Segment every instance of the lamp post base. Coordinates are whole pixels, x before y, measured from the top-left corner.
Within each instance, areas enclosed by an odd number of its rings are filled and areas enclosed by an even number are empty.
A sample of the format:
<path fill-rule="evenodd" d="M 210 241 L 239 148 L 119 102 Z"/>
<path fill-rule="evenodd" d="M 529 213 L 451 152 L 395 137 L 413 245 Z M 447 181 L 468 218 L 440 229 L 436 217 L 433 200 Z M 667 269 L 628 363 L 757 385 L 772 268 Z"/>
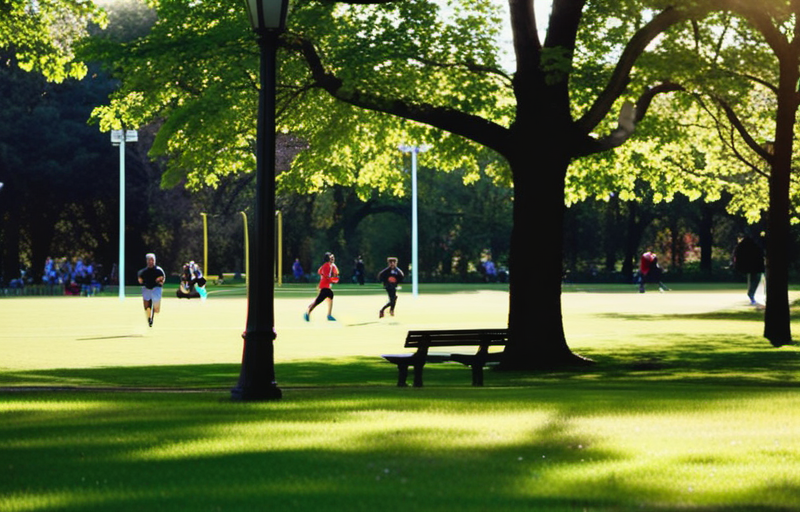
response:
<path fill-rule="evenodd" d="M 235 401 L 265 401 L 280 400 L 282 397 L 282 391 L 274 381 L 268 387 L 256 389 L 254 388 L 242 388 L 237 386 L 231 390 L 231 399 Z"/>
<path fill-rule="evenodd" d="M 273 361 L 273 341 L 275 337 L 275 333 L 257 332 L 243 332 L 244 344 L 243 363 L 237 386 L 230 391 L 232 400 L 244 401 L 277 400 L 282 398 L 282 392 L 275 380 Z"/>

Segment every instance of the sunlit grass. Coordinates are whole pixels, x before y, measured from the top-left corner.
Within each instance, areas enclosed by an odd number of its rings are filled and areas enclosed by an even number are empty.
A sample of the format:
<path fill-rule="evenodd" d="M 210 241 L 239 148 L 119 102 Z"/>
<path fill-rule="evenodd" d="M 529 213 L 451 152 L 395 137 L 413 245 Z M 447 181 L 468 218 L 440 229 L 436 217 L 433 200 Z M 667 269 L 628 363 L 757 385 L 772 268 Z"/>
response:
<path fill-rule="evenodd" d="M 504 510 L 626 510 L 661 508 L 743 507 L 792 510 L 800 487 L 800 402 L 792 391 L 767 389 L 741 393 L 737 388 L 710 386 L 694 394 L 683 384 L 651 385 L 630 389 L 435 388 L 422 390 L 376 389 L 295 390 L 281 403 L 234 404 L 215 394 L 90 393 L 78 395 L 93 406 L 75 408 L 75 394 L 12 394 L 7 400 L 33 406 L 26 416 L 2 423 L 0 430 L 6 479 L 0 484 L 2 510 L 87 510 L 98 509 L 140 510 L 159 502 L 158 510 L 237 509 L 263 502 L 282 504 L 288 510 L 307 510 L 319 507 L 329 510 L 401 510 L 408 506 L 407 499 L 426 509 L 445 510 L 455 502 L 463 510 L 482 510 L 496 505 Z"/>
<path fill-rule="evenodd" d="M 30 299 L 0 302 L 8 329 L 0 333 L 0 386 L 8 386 L 0 395 L 0 511 L 274 510 L 279 511 L 585 511 L 697 510 L 790 511 L 800 502 L 800 348 L 792 346 L 774 349 L 761 336 L 761 317 L 741 301 L 740 292 L 712 291 L 640 295 L 610 290 L 597 294 L 574 291 L 565 295 L 565 323 L 571 347 L 598 362 L 587 370 L 526 373 L 486 371 L 486 387 L 472 389 L 468 370 L 459 365 L 429 365 L 424 389 L 395 388 L 396 369 L 379 358 L 381 353 L 401 351 L 406 330 L 421 326 L 503 324 L 507 296 L 499 290 L 421 297 L 402 296 L 397 317 L 384 322 L 376 319 L 376 292 L 337 296 L 338 323 L 330 324 L 319 317 L 306 325 L 300 314 L 309 297 L 282 297 L 277 304 L 276 371 L 285 399 L 266 403 L 232 403 L 229 390 L 238 377 L 243 318 L 241 297 L 202 303 L 168 301 L 155 328 L 148 332 L 136 301 Z M 34 311 L 59 305 L 55 329 Z M 79 320 L 82 308 L 101 312 L 93 325 Z M 140 337 L 102 337 L 101 332 L 137 333 Z M 180 392 L 140 392 L 150 388 L 184 390 Z"/>

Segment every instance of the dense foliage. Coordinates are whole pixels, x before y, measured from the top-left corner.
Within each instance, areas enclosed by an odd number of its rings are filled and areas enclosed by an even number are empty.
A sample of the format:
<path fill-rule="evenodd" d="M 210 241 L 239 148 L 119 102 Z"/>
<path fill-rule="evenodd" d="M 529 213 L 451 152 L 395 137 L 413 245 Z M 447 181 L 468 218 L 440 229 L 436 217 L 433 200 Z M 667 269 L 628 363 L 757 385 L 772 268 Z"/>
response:
<path fill-rule="evenodd" d="M 48 79 L 59 82 L 69 78 L 81 78 L 86 72 L 86 66 L 80 61 L 74 59 L 73 45 L 86 34 L 87 26 L 91 23 L 104 23 L 103 13 L 90 0 L 0 0 L 0 49 L 11 51 L 15 54 L 21 68 L 28 71 L 34 70 L 43 73 Z"/>

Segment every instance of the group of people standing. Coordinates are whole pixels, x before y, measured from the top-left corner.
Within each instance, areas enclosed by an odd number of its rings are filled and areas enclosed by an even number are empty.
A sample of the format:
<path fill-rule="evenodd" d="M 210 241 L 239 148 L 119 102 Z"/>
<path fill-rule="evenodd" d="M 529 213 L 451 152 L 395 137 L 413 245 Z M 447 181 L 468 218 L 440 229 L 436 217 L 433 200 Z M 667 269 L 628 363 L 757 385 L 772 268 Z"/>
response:
<path fill-rule="evenodd" d="M 73 295 L 94 296 L 101 288 L 101 269 L 89 260 L 80 257 L 75 260 L 74 264 L 66 257 L 54 259 L 48 255 L 45 262 L 42 277 L 42 284 L 49 286 L 63 286 L 65 294 Z"/>
<path fill-rule="evenodd" d="M 324 301 L 327 305 L 327 320 L 332 321 L 337 320 L 332 315 L 334 293 L 331 289 L 331 285 L 339 282 L 339 270 L 335 263 L 335 255 L 327 251 L 323 257 L 323 262 L 317 272 L 319 276 L 318 295 L 308 306 L 304 314 L 304 320 L 309 322 L 312 311 Z M 382 283 L 388 294 L 388 301 L 379 311 L 379 318 L 383 318 L 387 308 L 391 316 L 394 316 L 397 299 L 397 288 L 405 277 L 403 272 L 398 267 L 398 258 L 390 256 L 387 260 L 387 266 L 377 276 L 378 281 Z M 361 269 L 359 283 L 363 284 L 363 263 L 360 259 Z"/>

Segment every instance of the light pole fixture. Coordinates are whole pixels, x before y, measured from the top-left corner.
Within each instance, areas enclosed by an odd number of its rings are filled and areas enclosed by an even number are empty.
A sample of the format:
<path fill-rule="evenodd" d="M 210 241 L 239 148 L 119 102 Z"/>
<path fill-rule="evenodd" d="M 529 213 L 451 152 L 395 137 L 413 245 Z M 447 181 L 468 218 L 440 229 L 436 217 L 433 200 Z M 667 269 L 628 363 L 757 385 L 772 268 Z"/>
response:
<path fill-rule="evenodd" d="M 418 257 L 418 212 L 417 205 L 418 201 L 417 184 L 417 155 L 430 149 L 430 146 L 425 145 L 419 146 L 405 145 L 401 145 L 397 148 L 404 153 L 411 153 L 412 161 L 412 258 L 411 265 L 412 287 L 412 293 L 413 297 L 417 297 L 419 292 L 418 278 L 419 274 Z"/>
<path fill-rule="evenodd" d="M 276 93 L 276 57 L 279 37 L 284 28 L 289 0 L 246 0 L 252 28 L 256 34 L 260 52 L 260 83 L 256 151 L 256 203 L 254 224 L 255 241 L 249 255 L 248 284 L 248 308 L 246 329 L 243 335 L 244 342 L 241 371 L 237 385 L 231 392 L 232 398 L 238 400 L 272 400 L 281 398 L 282 393 L 276 382 L 274 367 L 274 340 L 276 336 L 274 325 L 274 281 L 273 277 L 275 232 L 274 220 L 275 204 L 275 168 L 276 142 L 275 115 Z"/>
<path fill-rule="evenodd" d="M 138 142 L 138 132 L 135 130 L 111 130 L 111 141 L 113 146 L 119 146 L 119 254 L 118 271 L 119 297 L 120 301 L 124 301 L 125 297 L 125 189 L 125 148 L 126 142 Z"/>

